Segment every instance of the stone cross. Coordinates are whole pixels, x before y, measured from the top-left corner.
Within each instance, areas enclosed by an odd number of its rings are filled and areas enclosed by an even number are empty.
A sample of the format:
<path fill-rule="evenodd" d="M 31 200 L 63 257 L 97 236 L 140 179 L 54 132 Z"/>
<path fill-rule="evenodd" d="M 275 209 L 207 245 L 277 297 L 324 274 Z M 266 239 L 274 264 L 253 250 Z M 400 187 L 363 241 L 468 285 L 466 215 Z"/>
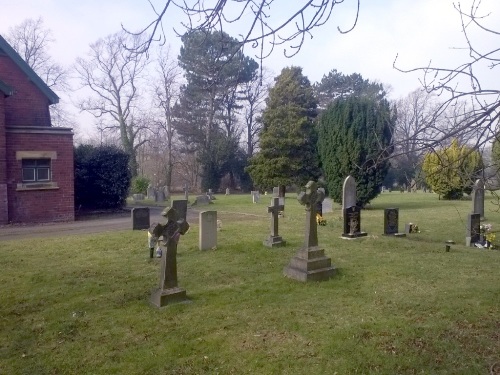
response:
<path fill-rule="evenodd" d="M 184 300 L 186 299 L 186 291 L 178 287 L 176 254 L 177 256 L 177 246 L 180 236 L 186 233 L 189 228 L 189 224 L 182 218 L 179 215 L 175 209 L 172 208 L 161 214 L 167 218 L 167 222 L 165 225 L 157 224 L 154 228 L 152 234 L 158 238 L 162 238 L 160 244 L 162 251 L 159 286 L 158 289 L 154 290 L 151 297 L 151 301 L 155 306 L 160 307 L 164 306 L 169 303 Z"/>
<path fill-rule="evenodd" d="M 279 198 L 275 196 L 272 200 L 273 205 L 268 207 L 268 213 L 272 213 L 271 220 L 271 236 L 278 236 L 278 214 L 279 212 L 284 210 L 284 205 L 280 205 L 279 202 Z"/>
<path fill-rule="evenodd" d="M 297 198 L 300 204 L 305 205 L 306 215 L 305 248 L 308 248 L 318 246 L 317 225 L 316 217 L 317 211 L 317 206 L 318 202 L 322 202 L 325 197 L 325 193 L 322 189 L 318 190 L 317 185 L 314 181 L 310 181 L 305 185 L 306 191 L 300 193 Z"/>

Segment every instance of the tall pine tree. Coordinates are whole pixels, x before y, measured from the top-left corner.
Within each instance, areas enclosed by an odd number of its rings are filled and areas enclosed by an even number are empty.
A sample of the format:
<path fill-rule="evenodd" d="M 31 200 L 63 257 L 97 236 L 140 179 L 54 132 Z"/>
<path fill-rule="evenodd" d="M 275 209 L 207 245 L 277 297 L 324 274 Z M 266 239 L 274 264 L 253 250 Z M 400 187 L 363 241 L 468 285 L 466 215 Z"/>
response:
<path fill-rule="evenodd" d="M 316 179 L 320 176 L 319 159 L 317 153 L 317 133 L 313 122 L 317 114 L 316 108 L 317 104 L 309 80 L 303 75 L 301 67 L 289 67 L 283 69 L 281 73 L 275 80 L 275 86 L 269 91 L 269 95 L 266 101 L 267 106 L 262 115 L 263 126 L 260 135 L 260 151 L 250 159 L 250 164 L 247 169 L 255 185 L 265 189 L 276 185 L 282 187 L 294 184 L 303 185 L 309 180 Z"/>
<path fill-rule="evenodd" d="M 331 198 L 341 203 L 343 182 L 348 175 L 353 176 L 357 183 L 357 204 L 363 207 L 378 195 L 382 183 L 388 171 L 389 166 L 388 157 L 392 152 L 392 137 L 395 120 L 395 116 L 387 100 L 378 100 L 373 97 L 350 96 L 346 98 L 340 98 L 333 102 L 320 117 L 318 130 L 319 134 L 318 148 L 326 183 Z"/>

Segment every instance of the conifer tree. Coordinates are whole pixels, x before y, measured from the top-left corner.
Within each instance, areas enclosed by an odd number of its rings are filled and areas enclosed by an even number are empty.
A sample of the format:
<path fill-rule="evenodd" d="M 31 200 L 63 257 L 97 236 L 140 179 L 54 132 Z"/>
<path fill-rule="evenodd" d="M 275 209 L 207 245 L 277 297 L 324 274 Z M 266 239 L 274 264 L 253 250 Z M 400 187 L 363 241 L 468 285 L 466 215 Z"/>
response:
<path fill-rule="evenodd" d="M 317 133 L 313 122 L 317 114 L 316 108 L 317 104 L 308 78 L 303 75 L 301 67 L 288 67 L 283 69 L 280 75 L 276 78 L 274 87 L 269 91 L 269 95 L 266 101 L 267 106 L 262 115 L 263 126 L 260 135 L 260 151 L 250 159 L 250 164 L 247 169 L 255 185 L 265 189 L 274 186 L 280 186 L 282 191 L 284 186 L 295 184 L 302 185 L 311 179 L 316 180 L 320 175 L 319 161 L 317 153 Z"/>

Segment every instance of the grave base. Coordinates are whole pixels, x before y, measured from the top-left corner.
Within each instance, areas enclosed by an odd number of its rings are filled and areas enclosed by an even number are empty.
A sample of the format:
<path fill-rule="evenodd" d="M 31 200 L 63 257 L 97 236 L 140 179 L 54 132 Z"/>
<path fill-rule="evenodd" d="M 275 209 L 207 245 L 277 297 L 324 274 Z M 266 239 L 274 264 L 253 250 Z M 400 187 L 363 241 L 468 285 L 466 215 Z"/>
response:
<path fill-rule="evenodd" d="M 166 289 L 155 289 L 151 295 L 150 302 L 157 307 L 162 307 L 174 303 L 182 302 L 187 300 L 186 291 L 185 289 L 177 287 Z"/>
<path fill-rule="evenodd" d="M 288 266 L 284 268 L 284 275 L 288 277 L 302 282 L 313 281 L 325 281 L 331 278 L 336 272 L 335 267 L 331 265 L 331 258 L 324 256 L 324 250 L 317 247 L 310 248 L 303 248 L 299 250 L 295 257 L 292 258 Z"/>
<path fill-rule="evenodd" d="M 270 236 L 264 241 L 263 242 L 264 246 L 269 247 L 276 247 L 285 246 L 286 242 L 283 240 L 281 236 Z"/>
<path fill-rule="evenodd" d="M 394 233 L 390 234 L 382 234 L 385 236 L 400 237 L 406 237 L 406 233 Z"/>
<path fill-rule="evenodd" d="M 355 239 L 360 237 L 364 237 L 368 235 L 367 234 L 366 232 L 357 232 L 357 233 L 350 234 L 352 233 L 346 233 L 342 234 L 341 238 L 350 239 Z"/>

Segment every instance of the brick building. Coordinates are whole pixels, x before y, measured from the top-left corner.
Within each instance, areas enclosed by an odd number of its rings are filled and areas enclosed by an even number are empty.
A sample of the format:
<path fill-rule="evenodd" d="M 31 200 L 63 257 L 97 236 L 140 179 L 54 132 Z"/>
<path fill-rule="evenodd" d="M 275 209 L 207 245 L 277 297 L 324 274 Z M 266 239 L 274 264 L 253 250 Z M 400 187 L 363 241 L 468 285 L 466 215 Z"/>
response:
<path fill-rule="evenodd" d="M 49 106 L 58 102 L 59 98 L 25 62 L 0 35 L 0 224 L 28 222 L 74 221 L 73 134 L 71 129 L 52 127 L 50 117 Z"/>

